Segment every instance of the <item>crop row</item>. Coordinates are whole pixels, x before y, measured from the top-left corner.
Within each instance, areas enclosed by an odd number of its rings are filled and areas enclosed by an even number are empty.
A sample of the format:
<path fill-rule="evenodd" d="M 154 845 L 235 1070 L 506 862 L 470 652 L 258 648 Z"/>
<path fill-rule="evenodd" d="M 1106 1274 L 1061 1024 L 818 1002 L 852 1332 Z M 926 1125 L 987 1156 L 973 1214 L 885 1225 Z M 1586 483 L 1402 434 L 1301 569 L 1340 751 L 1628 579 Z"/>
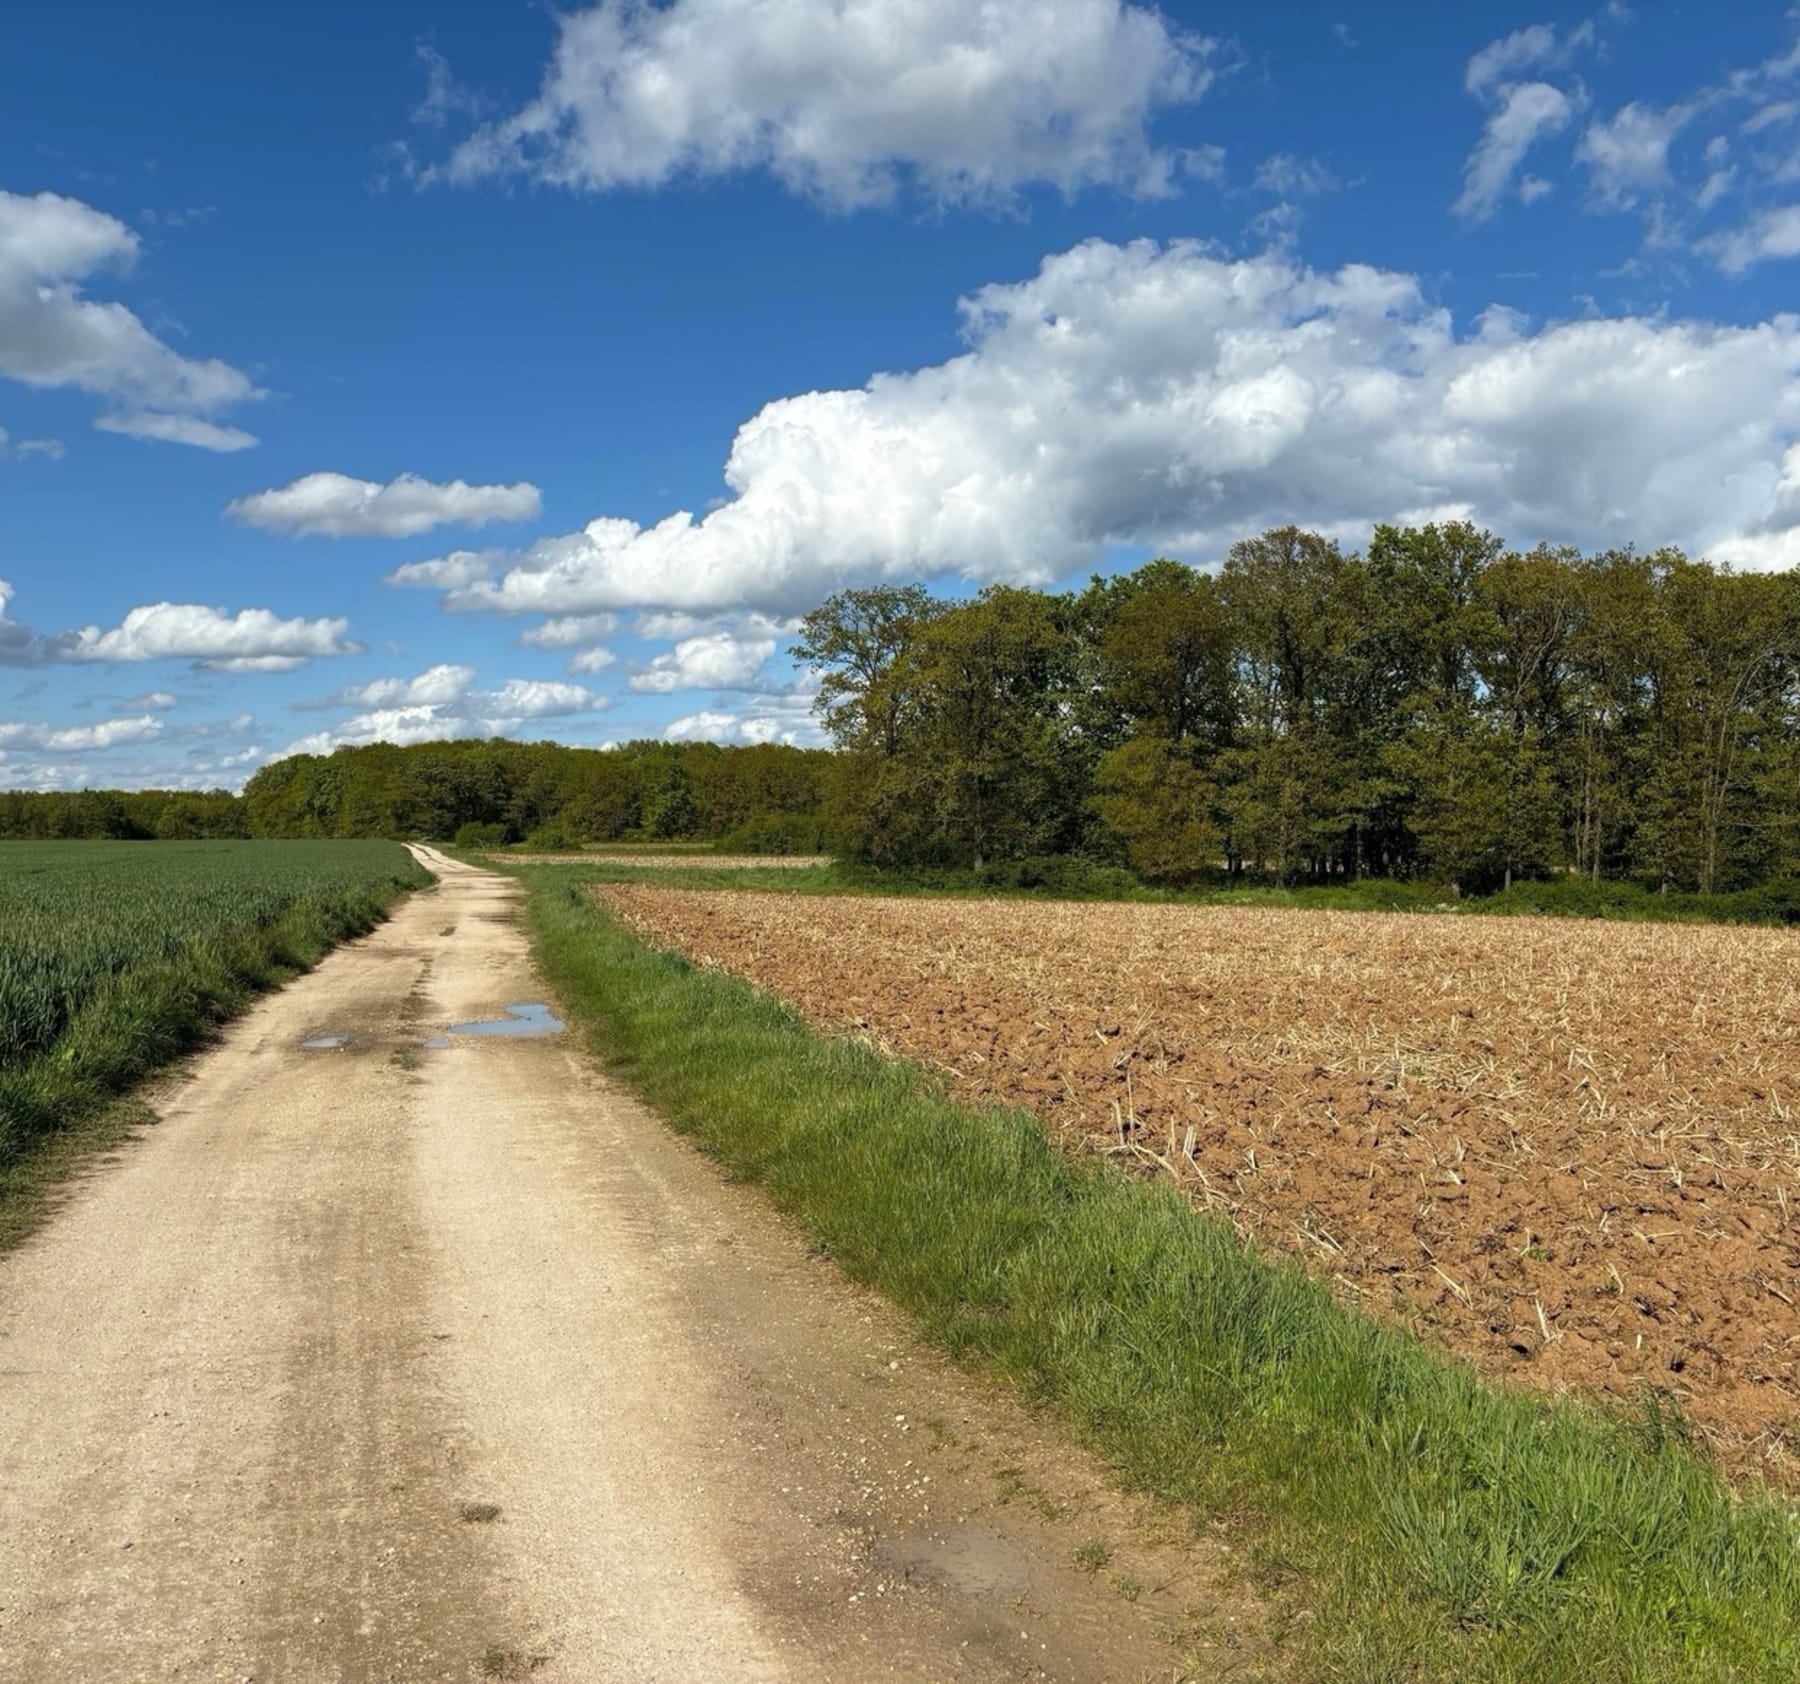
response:
<path fill-rule="evenodd" d="M 234 1011 L 249 993 L 314 960 L 334 942 L 372 927 L 396 893 L 429 879 L 399 846 L 381 842 L 223 842 L 181 843 L 13 843 L 0 846 L 0 1162 L 105 1091 L 114 1091 L 193 1042 L 205 1027 Z"/>

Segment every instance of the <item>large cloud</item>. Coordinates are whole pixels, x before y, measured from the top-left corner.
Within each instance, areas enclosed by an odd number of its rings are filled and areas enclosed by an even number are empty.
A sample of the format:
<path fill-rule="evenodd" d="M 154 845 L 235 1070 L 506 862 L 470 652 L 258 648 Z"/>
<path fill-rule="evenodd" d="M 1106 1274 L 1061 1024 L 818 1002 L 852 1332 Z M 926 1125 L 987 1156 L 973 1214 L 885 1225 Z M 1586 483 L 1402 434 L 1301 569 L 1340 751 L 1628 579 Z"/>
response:
<path fill-rule="evenodd" d="M 477 526 L 493 521 L 516 521 L 536 518 L 542 508 L 539 489 L 530 483 L 471 485 L 460 479 L 440 484 L 403 473 L 384 485 L 332 472 L 312 472 L 284 486 L 251 493 L 228 504 L 227 512 L 245 524 L 292 535 L 406 537 L 446 524 Z"/>
<path fill-rule="evenodd" d="M 614 517 L 535 543 L 498 576 L 453 590 L 451 607 L 560 615 L 627 609 L 802 611 L 845 584 L 957 573 L 976 580 L 1050 581 L 1102 561 L 1108 544 L 1150 545 L 1209 560 L 1241 536 L 1290 519 L 1356 538 L 1372 521 L 1467 515 L 1520 542 L 1679 544 L 1749 562 L 1774 561 L 1797 520 L 1780 500 L 1784 450 L 1800 424 L 1800 320 L 1786 314 L 1750 327 L 1630 316 L 1531 325 L 1493 310 L 1461 336 L 1413 276 L 1356 266 L 1319 274 L 1276 254 L 1232 263 L 1197 245 L 1092 242 L 1048 259 L 1029 281 L 987 288 L 963 305 L 968 352 L 939 366 L 772 402 L 738 432 L 725 471 L 733 498 L 700 520 L 681 511 L 648 528 Z"/>
<path fill-rule="evenodd" d="M 138 255 L 138 238 L 123 223 L 79 201 L 48 192 L 29 197 L 0 191 L 0 373 L 37 387 L 74 387 L 100 395 L 112 406 L 98 424 L 112 431 L 230 451 L 255 442 L 249 434 L 209 419 L 221 410 L 261 395 L 246 375 L 222 361 L 185 358 L 155 337 L 126 306 L 84 298 L 81 285 L 101 269 L 128 269 Z"/>
<path fill-rule="evenodd" d="M 458 182 L 517 172 L 572 188 L 654 187 L 670 180 L 768 169 L 790 187 L 844 208 L 888 201 L 907 180 L 936 202 L 1004 197 L 1020 185 L 1041 181 L 1069 192 L 1098 183 L 1149 196 L 1167 191 L 1182 159 L 1151 144 L 1146 125 L 1159 108 L 1195 101 L 1209 84 L 1214 42 L 1174 30 L 1154 9 L 1112 0 L 754 0 L 607 0 L 565 18 L 539 94 L 518 113 L 465 139 L 441 173 Z"/>

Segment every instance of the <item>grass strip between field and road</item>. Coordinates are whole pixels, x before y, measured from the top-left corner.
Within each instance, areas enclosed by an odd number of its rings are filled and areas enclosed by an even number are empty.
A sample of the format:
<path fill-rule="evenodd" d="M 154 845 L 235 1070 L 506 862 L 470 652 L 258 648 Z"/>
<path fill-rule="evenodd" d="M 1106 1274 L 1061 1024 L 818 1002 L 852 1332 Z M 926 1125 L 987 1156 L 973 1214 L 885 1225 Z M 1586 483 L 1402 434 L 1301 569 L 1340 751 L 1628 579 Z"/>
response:
<path fill-rule="evenodd" d="M 610 1067 L 735 1176 L 759 1183 L 849 1275 L 886 1293 L 957 1357 L 1009 1378 L 1094 1444 L 1127 1482 L 1189 1507 L 1198 1524 L 1226 1516 L 1255 1582 L 1270 1600 L 1288 1676 L 1346 1681 L 1556 1681 L 1783 1680 L 1800 1677 L 1800 1520 L 1780 1495 L 1730 1489 L 1690 1442 L 1679 1419 L 1649 1400 L 1635 1416 L 1499 1387 L 1391 1325 L 1345 1307 L 1297 1265 L 1265 1256 L 1168 1187 L 1059 1152 L 1031 1114 L 958 1105 L 923 1071 L 813 1030 L 780 1002 L 736 979 L 645 946 L 592 902 L 592 868 L 519 863 L 537 955 L 558 998 Z"/>
<path fill-rule="evenodd" d="M 432 877 L 395 843 L 182 843 L 1 844 L 0 867 L 30 864 L 44 888 L 15 893 L 10 945 L 0 958 L 0 1015 L 35 1009 L 50 1020 L 52 1032 L 33 1040 L 18 1022 L 5 1023 L 11 1056 L 0 1060 L 0 1247 L 22 1238 L 43 1214 L 48 1195 L 91 1154 L 116 1144 L 152 1113 L 127 1090 L 201 1044 L 260 994 L 313 967 L 333 946 L 374 929 L 401 893 L 434 885 Z M 224 917 L 183 925 L 187 907 L 165 869 L 180 848 L 200 857 L 183 863 L 186 878 L 232 856 L 272 884 L 241 920 Z M 280 880 L 290 858 L 303 848 L 356 857 L 341 881 L 296 880 L 291 893 Z M 109 891 L 115 892 L 119 925 L 146 919 L 156 926 L 136 947 L 127 939 L 73 955 L 74 937 L 107 925 Z M 79 914 L 65 897 L 64 861 L 81 871 Z M 24 925 L 41 892 L 43 914 Z"/>

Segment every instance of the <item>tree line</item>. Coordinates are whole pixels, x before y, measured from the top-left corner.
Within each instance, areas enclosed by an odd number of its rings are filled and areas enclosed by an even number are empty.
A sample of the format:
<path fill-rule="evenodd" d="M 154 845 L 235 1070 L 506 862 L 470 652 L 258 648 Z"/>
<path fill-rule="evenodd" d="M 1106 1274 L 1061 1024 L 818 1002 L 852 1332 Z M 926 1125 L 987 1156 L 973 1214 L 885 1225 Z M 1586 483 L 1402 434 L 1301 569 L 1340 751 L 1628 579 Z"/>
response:
<path fill-rule="evenodd" d="M 85 789 L 47 792 L 0 791 L 0 839 L 27 840 L 118 839 L 123 840 L 182 840 L 243 838 L 249 835 L 243 802 L 225 790 L 201 792 L 148 789 L 131 791 Z"/>
<path fill-rule="evenodd" d="M 383 836 L 558 847 L 589 841 L 644 840 L 707 840 L 758 853 L 812 852 L 824 845 L 822 794 L 830 753 L 775 744 L 727 747 L 709 743 L 632 742 L 604 751 L 550 743 L 473 739 L 403 746 L 384 744 L 340 749 L 328 756 L 297 755 L 264 767 L 249 780 L 243 798 L 249 832 L 255 836 Z"/>
<path fill-rule="evenodd" d="M 1578 874 L 1711 893 L 1795 872 L 1800 860 L 1800 576 L 1738 573 L 1676 552 L 1514 550 L 1468 523 L 1378 528 L 1361 554 L 1292 526 L 1237 543 L 1213 573 L 1164 559 L 1062 594 L 1000 585 L 952 602 L 916 586 L 844 591 L 805 617 L 796 654 L 819 674 L 821 716 L 837 748 L 830 816 L 841 846 L 875 863 L 981 865 L 1004 857 L 1074 854 L 1124 860 L 1149 881 L 1178 885 L 1222 875 L 1297 883 L 1380 876 L 1429 877 L 1477 893 L 1523 878 Z"/>
<path fill-rule="evenodd" d="M 476 845 L 520 843 L 552 848 L 619 839 L 713 841 L 757 853 L 811 852 L 824 846 L 824 790 L 831 753 L 779 745 L 727 747 L 706 743 L 633 742 L 605 751 L 541 742 L 469 740 L 407 745 L 345 746 L 328 755 L 295 755 L 270 764 L 251 777 L 241 797 L 224 792 L 89 791 L 0 793 L 0 838 L 375 838 L 457 840 Z"/>
<path fill-rule="evenodd" d="M 1379 525 L 1360 554 L 1293 526 L 1241 541 L 1213 572 L 1165 559 L 1061 593 L 994 585 L 971 598 L 943 599 L 916 585 L 843 591 L 804 617 L 792 654 L 818 676 L 818 712 L 835 750 L 639 741 L 605 751 L 501 740 L 353 747 L 276 761 L 253 776 L 242 795 L 158 791 L 0 794 L 0 837 L 390 836 L 555 846 L 620 839 L 715 841 L 750 852 L 833 851 L 883 868 L 974 867 L 1053 856 L 1127 865 L 1147 881 L 1176 887 L 1223 877 L 1298 884 L 1378 876 L 1442 881 L 1478 894 L 1527 878 L 1613 879 L 1710 894 L 1800 873 L 1800 573 L 1743 574 L 1675 552 L 1515 550 L 1466 522 L 1406 528 Z"/>

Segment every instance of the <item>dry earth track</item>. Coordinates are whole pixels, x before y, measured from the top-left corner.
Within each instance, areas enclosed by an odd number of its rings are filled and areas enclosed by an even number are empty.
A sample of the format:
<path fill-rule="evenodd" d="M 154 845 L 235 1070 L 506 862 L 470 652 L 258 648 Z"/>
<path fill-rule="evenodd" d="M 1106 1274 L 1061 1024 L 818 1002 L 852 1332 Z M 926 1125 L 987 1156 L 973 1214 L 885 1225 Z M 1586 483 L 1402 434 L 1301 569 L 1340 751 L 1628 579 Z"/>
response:
<path fill-rule="evenodd" d="M 1071 1143 L 1174 1170 L 1196 1196 L 1376 1306 L 1426 1318 L 1450 1343 L 1491 1368 L 1540 1385 L 1596 1388 L 1625 1400 L 1651 1385 L 1681 1399 L 1730 1464 L 1800 1478 L 1800 935 L 1782 930 L 1240 908 L 814 897 L 617 885 L 594 891 L 649 939 L 744 974 L 816 1019 L 942 1070 L 965 1097 L 1033 1106 Z"/>
<path fill-rule="evenodd" d="M 160 1096 L 161 1124 L 85 1176 L 44 1229 L 0 1262 L 0 1677 L 12 1684 L 121 1684 L 152 1679 L 344 1684 L 535 1675 L 550 1684 L 734 1684 L 738 1681 L 1129 1680 L 1177 1676 L 1168 1630 L 1198 1619 L 1212 1627 L 1206 1676 L 1232 1677 L 1254 1653 L 1248 1604 L 1214 1590 L 1222 1553 L 1166 1537 L 1012 1401 L 960 1375 L 911 1340 L 897 1316 L 814 1260 L 751 1191 L 733 1188 L 563 1040 L 464 1039 L 418 1051 L 420 1036 L 540 992 L 516 918 L 517 884 L 431 855 L 442 888 L 408 899 L 388 924 L 257 1006 Z M 1099 1534 L 1146 1589 L 1134 1604 L 1074 1565 L 1078 1544 Z M 302 1051 L 305 1036 L 348 1034 L 339 1050 Z"/>

